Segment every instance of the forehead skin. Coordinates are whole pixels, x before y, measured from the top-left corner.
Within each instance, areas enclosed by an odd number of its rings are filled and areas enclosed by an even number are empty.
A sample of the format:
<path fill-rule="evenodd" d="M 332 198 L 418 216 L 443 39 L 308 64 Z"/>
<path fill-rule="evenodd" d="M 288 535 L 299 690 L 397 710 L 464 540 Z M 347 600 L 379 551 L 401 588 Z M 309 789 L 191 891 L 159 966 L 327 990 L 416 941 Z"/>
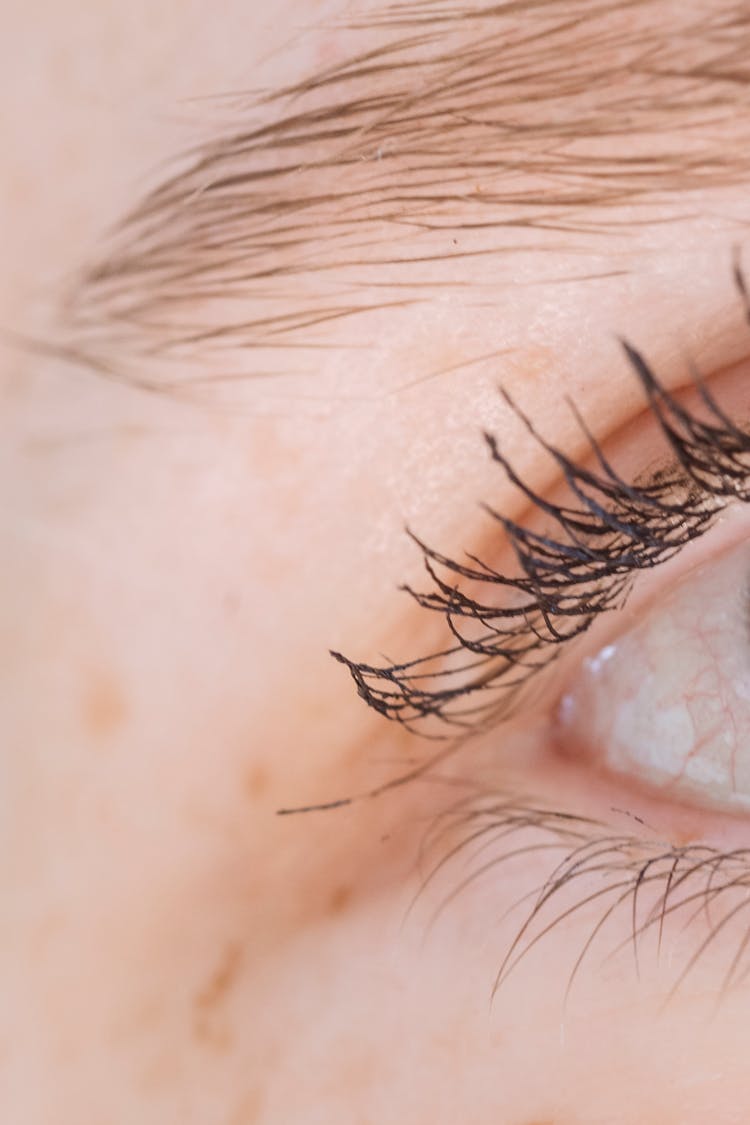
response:
<path fill-rule="evenodd" d="M 7 1120 L 47 1123 L 56 1119 L 155 1122 L 431 1121 L 684 1123 L 737 1120 L 747 1102 L 742 992 L 706 1027 L 699 975 L 664 1017 L 658 980 L 634 986 L 632 971 L 591 978 L 562 1026 L 557 982 L 581 933 L 556 936 L 542 973 L 519 972 L 503 1004 L 488 1010 L 507 900 L 529 889 L 523 878 L 455 910 L 429 940 L 402 922 L 420 880 L 415 858 L 425 827 L 446 800 L 438 784 L 410 786 L 326 816 L 277 819 L 275 809 L 357 793 L 382 783 L 425 750 L 363 709 L 328 648 L 371 659 L 429 645 L 429 627 L 394 590 L 399 581 L 418 581 L 421 567 L 402 524 L 455 551 L 477 543 L 480 498 L 512 512 L 519 502 L 487 463 L 478 435 L 484 426 L 502 434 L 508 455 L 541 487 L 549 471 L 496 394 L 500 379 L 558 443 L 581 446 L 563 399 L 570 392 L 603 437 L 633 421 L 642 407 L 614 337 L 631 337 L 673 387 L 687 383 L 686 353 L 711 374 L 740 362 L 748 348 L 730 281 L 731 250 L 746 221 L 744 76 L 733 44 L 746 34 L 731 5 L 635 4 L 622 10 L 616 30 L 659 69 L 682 68 L 683 99 L 670 87 L 676 132 L 641 115 L 637 131 L 568 140 L 576 161 L 561 178 L 539 171 L 533 190 L 559 192 L 599 160 L 606 185 L 620 185 L 635 152 L 649 188 L 572 212 L 571 224 L 513 226 L 508 181 L 478 168 L 475 139 L 461 133 L 467 191 L 442 209 L 451 233 L 396 235 L 382 215 L 358 214 L 366 229 L 366 293 L 402 288 L 406 257 L 416 298 L 268 339 L 184 347 L 175 366 L 147 317 L 123 338 L 92 277 L 123 245 L 150 252 L 131 226 L 109 239 L 102 233 L 170 175 L 156 166 L 210 136 L 233 136 L 247 112 L 269 125 L 323 95 L 299 92 L 289 101 L 206 102 L 217 93 L 286 87 L 415 30 L 377 27 L 382 5 L 279 0 L 270 20 L 259 3 L 30 3 L 8 16 L 1 91 L 9 129 L 1 194 L 4 259 L 0 321 L 12 330 L 67 345 L 69 357 L 4 346 L 0 358 L 3 446 L 0 504 L 3 819 L 6 835 L 2 898 L 9 937 L 4 950 L 0 1097 Z M 305 235 L 275 309 L 361 298 L 362 280 L 335 260 L 323 283 L 309 265 L 331 251 L 330 216 L 302 216 Z M 257 279 L 240 294 L 207 307 L 195 290 L 174 295 L 185 322 L 238 325 L 263 301 Z M 540 141 L 540 117 L 519 123 L 517 196 L 522 197 L 530 159 L 561 146 Z M 274 203 L 318 191 L 320 172 L 300 162 L 298 190 L 285 178 Z M 680 160 L 652 163 L 665 135 L 679 153 L 703 153 L 704 183 Z M 614 95 L 607 67 L 590 72 L 592 116 Z M 200 394 L 165 389 L 177 367 L 200 381 Z M 711 78 L 698 31 L 711 18 L 715 33 Z M 184 203 L 185 230 L 194 238 L 200 213 L 192 190 Z M 334 164 L 322 179 L 354 191 L 353 172 Z M 453 6 L 414 4 L 407 11 L 434 21 Z M 147 269 L 127 282 L 154 301 Z M 70 362 L 96 338 L 96 363 Z M 411 150 L 389 175 L 414 176 Z M 470 196 L 506 194 L 486 211 Z M 637 104 L 649 103 L 644 64 Z M 564 52 L 544 64 L 570 70 Z"/>

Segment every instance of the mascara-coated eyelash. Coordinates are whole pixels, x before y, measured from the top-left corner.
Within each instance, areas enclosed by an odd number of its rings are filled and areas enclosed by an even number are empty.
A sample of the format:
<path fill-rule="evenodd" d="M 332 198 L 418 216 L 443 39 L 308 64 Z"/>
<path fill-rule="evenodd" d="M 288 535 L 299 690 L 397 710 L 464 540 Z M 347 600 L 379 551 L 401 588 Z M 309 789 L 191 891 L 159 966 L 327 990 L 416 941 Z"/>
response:
<path fill-rule="evenodd" d="M 491 456 L 511 482 L 550 523 L 544 534 L 532 531 L 485 504 L 485 511 L 499 524 L 517 562 L 518 574 L 503 574 L 472 554 L 464 564 L 443 555 L 409 533 L 421 550 L 433 588 L 423 592 L 403 587 L 422 608 L 443 615 L 451 639 L 446 647 L 421 658 L 380 666 L 356 662 L 336 651 L 331 654 L 348 667 L 362 699 L 383 715 L 432 738 L 460 730 L 471 730 L 509 715 L 522 687 L 557 657 L 565 644 L 586 631 L 600 614 L 622 607 L 637 573 L 667 561 L 691 541 L 703 535 L 730 500 L 750 501 L 750 438 L 723 410 L 699 375 L 693 376 L 705 417 L 698 417 L 666 389 L 638 350 L 622 341 L 629 364 L 646 395 L 647 404 L 673 455 L 674 466 L 644 483 L 628 484 L 614 469 L 574 405 L 570 404 L 590 446 L 595 469 L 577 465 L 562 451 L 544 439 L 505 391 L 501 392 L 534 441 L 554 459 L 573 498 L 572 506 L 552 504 L 523 481 L 503 454 L 493 434 L 484 434 Z M 749 319 L 750 305 L 740 269 L 734 275 Z"/>

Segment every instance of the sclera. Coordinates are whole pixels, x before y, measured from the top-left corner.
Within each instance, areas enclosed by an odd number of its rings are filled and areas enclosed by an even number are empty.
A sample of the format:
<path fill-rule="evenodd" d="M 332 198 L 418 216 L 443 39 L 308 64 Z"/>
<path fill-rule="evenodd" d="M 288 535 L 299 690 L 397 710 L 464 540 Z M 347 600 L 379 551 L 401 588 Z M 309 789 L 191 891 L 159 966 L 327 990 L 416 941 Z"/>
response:
<path fill-rule="evenodd" d="M 571 676 L 558 707 L 556 721 L 561 747 L 673 799 L 736 811 L 750 808 L 750 544 L 746 541 L 709 562 L 703 562 L 654 598 L 621 633 L 584 660 Z"/>

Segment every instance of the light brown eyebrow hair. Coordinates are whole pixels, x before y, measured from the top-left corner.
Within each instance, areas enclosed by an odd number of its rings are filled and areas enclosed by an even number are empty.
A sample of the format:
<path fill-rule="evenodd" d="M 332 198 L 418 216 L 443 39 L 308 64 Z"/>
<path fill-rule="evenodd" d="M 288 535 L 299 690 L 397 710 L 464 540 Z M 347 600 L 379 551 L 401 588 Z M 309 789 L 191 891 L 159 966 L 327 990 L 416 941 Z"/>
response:
<path fill-rule="evenodd" d="M 750 10 L 741 2 L 676 3 L 660 0 L 523 0 L 468 4 L 459 0 L 415 0 L 386 6 L 340 26 L 367 36 L 367 48 L 290 86 L 263 93 L 236 109 L 238 123 L 180 158 L 173 171 L 123 218 L 92 262 L 78 273 L 66 297 L 63 321 L 67 350 L 109 373 L 140 371 L 146 363 L 208 355 L 216 373 L 237 368 L 247 376 L 278 368 L 273 356 L 319 346 L 332 332 L 378 309 L 398 310 L 460 287 L 477 286 L 491 259 L 493 286 L 508 278 L 509 251 L 562 245 L 572 253 L 595 244 L 600 235 L 659 221 L 666 202 L 690 212 L 697 194 L 746 181 L 750 170 Z"/>

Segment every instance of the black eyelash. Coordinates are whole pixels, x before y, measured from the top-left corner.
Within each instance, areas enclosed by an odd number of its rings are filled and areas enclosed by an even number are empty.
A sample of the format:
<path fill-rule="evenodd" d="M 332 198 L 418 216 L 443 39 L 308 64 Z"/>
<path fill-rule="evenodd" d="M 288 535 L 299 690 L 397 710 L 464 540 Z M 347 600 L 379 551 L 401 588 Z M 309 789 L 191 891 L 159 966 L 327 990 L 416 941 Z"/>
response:
<path fill-rule="evenodd" d="M 637 572 L 665 562 L 689 542 L 704 534 L 730 499 L 750 500 L 750 437 L 727 416 L 697 373 L 693 375 L 706 417 L 700 418 L 686 408 L 665 388 L 641 354 L 624 340 L 621 344 L 678 466 L 645 484 L 628 484 L 615 471 L 574 405 L 570 405 L 591 449 L 596 470 L 580 467 L 542 436 L 505 391 L 500 391 L 533 438 L 556 462 L 574 499 L 573 506 L 555 506 L 528 486 L 516 473 L 492 434 L 484 435 L 493 460 L 551 525 L 545 535 L 531 531 L 486 505 L 485 510 L 501 526 L 519 567 L 516 575 L 500 573 L 468 552 L 464 563 L 450 559 L 409 533 L 422 552 L 432 588 L 425 592 L 403 587 L 421 607 L 443 615 L 451 640 L 444 649 L 407 662 L 378 665 L 359 663 L 335 651 L 333 657 L 348 667 L 361 697 L 376 711 L 427 737 L 446 737 L 452 730 L 472 730 L 509 715 L 521 689 L 559 654 L 563 645 L 586 631 L 600 614 L 622 607 Z M 734 277 L 750 321 L 750 303 L 742 274 L 737 266 Z"/>
<path fill-rule="evenodd" d="M 523 803 L 516 798 L 487 795 L 478 802 L 472 797 L 442 815 L 427 846 L 439 848 L 460 829 L 462 834 L 425 879 L 417 901 L 423 898 L 432 884 L 473 851 L 474 869 L 441 898 L 432 918 L 433 926 L 448 905 L 487 875 L 496 886 L 499 868 L 545 853 L 555 857 L 542 884 L 509 907 L 506 916 L 522 911 L 522 921 L 500 963 L 493 987 L 494 997 L 508 978 L 561 923 L 590 914 L 592 921 L 570 967 L 565 994 L 566 1001 L 584 963 L 606 940 L 610 920 L 615 940 L 604 957 L 614 956 L 630 946 L 637 975 L 650 952 L 660 961 L 664 944 L 670 944 L 668 961 L 674 974 L 667 1001 L 673 997 L 699 963 L 713 953 L 723 956 L 730 950 L 717 1000 L 750 975 L 750 849 L 725 851 L 705 845 L 678 846 L 625 833 L 591 819 Z M 693 926 L 698 943 L 688 955 L 682 945 L 671 940 Z M 739 939 L 736 945 L 715 942 L 736 925 Z M 621 916 L 628 918 L 628 932 L 623 940 Z"/>

